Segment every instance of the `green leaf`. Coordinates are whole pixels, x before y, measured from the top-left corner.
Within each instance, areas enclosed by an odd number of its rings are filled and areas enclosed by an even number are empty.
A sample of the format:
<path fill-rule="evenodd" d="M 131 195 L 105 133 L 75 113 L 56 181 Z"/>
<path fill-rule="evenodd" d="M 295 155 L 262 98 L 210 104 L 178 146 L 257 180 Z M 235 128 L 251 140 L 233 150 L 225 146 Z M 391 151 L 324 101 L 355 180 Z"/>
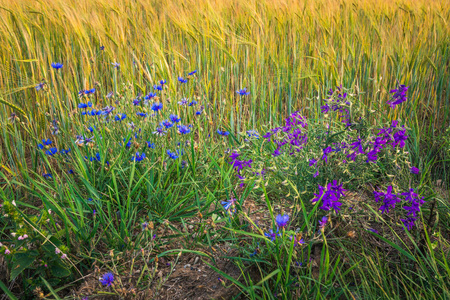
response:
<path fill-rule="evenodd" d="M 11 273 L 11 280 L 13 280 L 19 275 L 35 261 L 35 259 L 38 254 L 36 251 L 28 251 L 30 252 L 23 253 L 19 253 L 15 254 Z"/>
<path fill-rule="evenodd" d="M 66 277 L 70 275 L 71 273 L 71 271 L 63 264 L 59 261 L 55 262 L 57 263 L 52 264 L 52 265 L 50 268 L 51 271 L 53 276 L 60 278 Z"/>

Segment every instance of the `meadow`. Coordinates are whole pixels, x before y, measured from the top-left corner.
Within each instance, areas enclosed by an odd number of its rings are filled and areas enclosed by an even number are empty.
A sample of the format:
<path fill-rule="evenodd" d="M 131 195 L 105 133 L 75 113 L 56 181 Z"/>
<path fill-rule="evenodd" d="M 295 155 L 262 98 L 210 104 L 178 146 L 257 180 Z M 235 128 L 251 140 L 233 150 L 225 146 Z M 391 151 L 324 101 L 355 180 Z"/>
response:
<path fill-rule="evenodd" d="M 0 1 L 0 299 L 450 299 L 450 59 L 450 7 L 447 0 L 319 0 L 315 1 L 191 0 L 86 0 Z"/>

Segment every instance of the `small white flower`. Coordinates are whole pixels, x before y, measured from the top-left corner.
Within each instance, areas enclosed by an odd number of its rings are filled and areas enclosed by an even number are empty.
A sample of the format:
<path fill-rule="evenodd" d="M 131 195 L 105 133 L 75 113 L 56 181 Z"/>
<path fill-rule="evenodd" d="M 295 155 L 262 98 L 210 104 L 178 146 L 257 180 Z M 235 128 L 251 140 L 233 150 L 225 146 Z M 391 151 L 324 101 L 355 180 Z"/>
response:
<path fill-rule="evenodd" d="M 52 212 L 52 210 L 50 209 L 48 209 L 48 214 L 51 214 Z"/>
<path fill-rule="evenodd" d="M 16 235 L 16 233 L 11 233 L 11 234 L 14 238 Z"/>
<path fill-rule="evenodd" d="M 61 257 L 61 259 L 66 259 L 67 257 L 66 253 L 65 255 L 64 253 Z"/>
<path fill-rule="evenodd" d="M 56 248 L 55 251 L 56 254 L 60 254 L 61 252 L 59 248 Z"/>
<path fill-rule="evenodd" d="M 16 203 L 14 199 L 12 202 L 13 207 L 14 206 L 16 206 Z"/>

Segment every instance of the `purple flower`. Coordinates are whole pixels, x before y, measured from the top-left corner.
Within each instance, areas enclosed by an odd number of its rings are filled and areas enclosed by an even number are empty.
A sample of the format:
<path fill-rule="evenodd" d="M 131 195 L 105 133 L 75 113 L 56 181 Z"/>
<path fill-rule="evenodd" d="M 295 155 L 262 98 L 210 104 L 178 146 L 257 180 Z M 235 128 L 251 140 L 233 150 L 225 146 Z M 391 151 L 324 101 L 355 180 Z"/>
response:
<path fill-rule="evenodd" d="M 325 163 L 327 163 L 328 154 L 332 152 L 332 148 L 330 146 L 328 147 L 324 149 L 323 148 L 323 153 L 322 160 L 325 160 Z"/>
<path fill-rule="evenodd" d="M 409 232 L 413 227 L 415 225 L 414 223 L 417 219 L 418 218 L 409 217 L 405 219 L 400 219 L 405 227 L 406 227 Z"/>
<path fill-rule="evenodd" d="M 277 232 L 273 232 L 273 231 L 271 228 L 268 233 L 264 233 L 264 235 L 270 239 L 271 241 L 275 241 L 275 240 L 277 236 L 281 236 L 280 235 L 278 232 L 278 227 L 276 231 Z"/>
<path fill-rule="evenodd" d="M 190 76 L 194 75 L 197 71 L 198 70 L 194 70 L 194 71 L 188 73 L 189 77 Z"/>
<path fill-rule="evenodd" d="M 391 100 L 387 102 L 390 106 L 392 108 L 396 107 L 395 106 L 404 102 L 407 100 L 406 93 L 408 89 L 408 87 L 404 85 L 400 85 L 395 89 L 391 90 L 390 93 L 393 94 Z"/>
<path fill-rule="evenodd" d="M 328 220 L 328 217 L 327 216 L 323 216 L 321 220 L 319 222 L 319 226 L 320 228 L 324 228 L 325 227 Z"/>
<path fill-rule="evenodd" d="M 278 227 L 282 228 L 286 227 L 289 221 L 289 216 L 287 215 L 281 215 L 281 214 L 276 216 L 276 222 L 278 226 Z"/>
<path fill-rule="evenodd" d="M 413 166 L 412 166 L 410 170 L 411 173 L 415 174 L 419 174 L 420 172 L 420 171 L 417 167 Z"/>
<path fill-rule="evenodd" d="M 316 164 L 317 162 L 318 161 L 314 159 L 310 159 L 309 162 L 309 166 L 312 166 Z"/>
<path fill-rule="evenodd" d="M 296 236 L 291 236 L 290 238 L 291 242 L 293 238 L 294 240 L 294 245 L 292 246 L 296 247 L 296 246 L 304 244 L 304 240 L 302 238 L 298 239 L 297 238 Z"/>
<path fill-rule="evenodd" d="M 378 234 L 378 231 L 372 228 L 368 228 L 367 230 L 372 232 Z"/>
<path fill-rule="evenodd" d="M 111 285 L 114 281 L 114 275 L 110 272 L 109 272 L 105 274 L 100 279 L 101 284 L 105 286 L 111 286 Z"/>

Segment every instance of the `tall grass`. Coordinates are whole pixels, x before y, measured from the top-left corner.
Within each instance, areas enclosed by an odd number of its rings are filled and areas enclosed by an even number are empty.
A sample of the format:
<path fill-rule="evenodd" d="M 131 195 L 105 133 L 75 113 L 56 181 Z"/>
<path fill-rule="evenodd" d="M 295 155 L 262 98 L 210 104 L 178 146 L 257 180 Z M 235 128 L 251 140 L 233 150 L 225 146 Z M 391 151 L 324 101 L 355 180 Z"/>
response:
<path fill-rule="evenodd" d="M 39 120 L 48 107 L 56 111 L 66 107 L 72 108 L 76 101 L 75 92 L 96 82 L 106 91 L 114 87 L 114 73 L 110 63 L 116 61 L 121 64 L 120 73 L 121 80 L 134 83 L 144 91 L 158 78 L 175 78 L 189 70 L 200 69 L 202 76 L 196 86 L 197 91 L 212 105 L 211 118 L 228 126 L 233 117 L 236 130 L 277 120 L 282 113 L 301 108 L 314 115 L 319 103 L 316 98 L 328 87 L 339 84 L 356 87 L 372 96 L 364 98 L 375 109 L 381 109 L 380 102 L 397 80 L 410 83 L 414 105 L 400 113 L 403 119 L 419 115 L 418 126 L 432 132 L 439 129 L 448 119 L 450 103 L 449 63 L 450 9 L 445 1 L 348 1 L 192 1 L 104 1 L 2 1 L 0 3 L 0 25 L 1 95 L 8 102 L 26 110 L 28 115 Z M 60 85 L 53 91 L 59 102 L 51 103 L 45 98 L 36 96 L 32 86 L 42 80 L 54 80 L 48 66 L 56 60 L 65 64 Z M 229 92 L 245 86 L 251 87 L 252 96 L 241 102 L 230 98 Z M 173 90 L 176 82 L 168 82 Z M 100 45 L 106 46 L 104 51 L 99 50 Z"/>

